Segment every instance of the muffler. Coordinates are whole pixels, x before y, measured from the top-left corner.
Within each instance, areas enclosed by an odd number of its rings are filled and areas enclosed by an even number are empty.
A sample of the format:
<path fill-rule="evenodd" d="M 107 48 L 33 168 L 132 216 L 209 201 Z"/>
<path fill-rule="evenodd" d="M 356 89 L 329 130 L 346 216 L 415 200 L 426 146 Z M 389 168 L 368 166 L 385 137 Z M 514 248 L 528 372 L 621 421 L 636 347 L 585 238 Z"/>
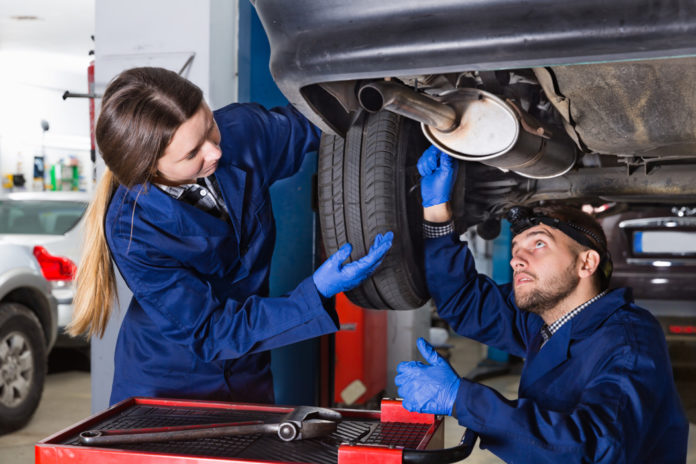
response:
<path fill-rule="evenodd" d="M 577 148 L 565 132 L 553 134 L 544 126 L 509 100 L 504 100 L 486 91 L 470 88 L 453 89 L 434 98 L 418 93 L 404 85 L 389 81 L 381 81 L 364 85 L 358 92 L 358 99 L 362 107 L 369 112 L 387 110 L 420 122 L 425 136 L 435 145 L 455 158 L 471 161 L 476 161 L 505 170 L 513 171 L 523 176 L 538 179 L 551 178 L 563 175 L 575 165 Z"/>

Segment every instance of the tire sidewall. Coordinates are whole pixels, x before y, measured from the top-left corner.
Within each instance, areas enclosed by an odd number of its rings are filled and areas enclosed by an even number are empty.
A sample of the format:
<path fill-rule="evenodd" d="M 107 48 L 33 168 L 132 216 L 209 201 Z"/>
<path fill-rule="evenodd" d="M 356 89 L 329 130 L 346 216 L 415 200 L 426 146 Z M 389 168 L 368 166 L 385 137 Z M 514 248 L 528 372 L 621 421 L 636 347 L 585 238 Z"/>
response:
<path fill-rule="evenodd" d="M 47 362 L 46 343 L 42 327 L 36 315 L 27 307 L 17 303 L 0 303 L 0 340 L 4 339 L 7 335 L 13 332 L 20 332 L 28 343 L 31 351 L 33 366 L 33 372 L 32 379 L 28 394 L 21 403 L 14 407 L 8 407 L 0 402 L 0 433 L 5 433 L 19 429 L 28 423 L 38 406 L 43 392 L 47 368 Z"/>
<path fill-rule="evenodd" d="M 391 230 L 395 237 L 392 246 L 379 268 L 357 288 L 345 292 L 349 299 L 359 307 L 375 309 L 411 310 L 422 306 L 429 298 L 423 266 L 422 209 L 419 195 L 416 163 L 428 143 L 415 122 L 386 111 L 373 114 L 362 114 L 354 123 L 344 139 L 337 136 L 324 135 L 320 149 L 318 179 L 320 226 L 327 254 L 333 254 L 343 243 L 351 243 L 353 247 L 352 260 L 359 259 L 367 253 L 376 235 Z"/>

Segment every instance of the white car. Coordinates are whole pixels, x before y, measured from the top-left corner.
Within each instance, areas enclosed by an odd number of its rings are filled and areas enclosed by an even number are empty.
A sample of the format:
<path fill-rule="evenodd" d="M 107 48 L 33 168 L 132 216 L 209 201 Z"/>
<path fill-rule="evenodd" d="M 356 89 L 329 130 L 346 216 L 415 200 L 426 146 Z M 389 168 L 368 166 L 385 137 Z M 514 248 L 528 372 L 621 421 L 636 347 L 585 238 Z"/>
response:
<path fill-rule="evenodd" d="M 74 288 L 74 277 L 80 257 L 83 240 L 83 230 L 84 214 L 89 202 L 89 195 L 83 192 L 15 192 L 0 196 L 0 243 L 10 243 L 24 246 L 35 256 L 58 304 L 58 339 L 55 346 L 84 346 L 87 342 L 80 338 L 72 338 L 64 334 L 64 329 L 72 317 Z"/>
<path fill-rule="evenodd" d="M 37 407 L 42 395 L 47 364 L 47 356 L 56 339 L 57 331 L 56 301 L 32 251 L 22 245 L 0 242 L 0 434 L 19 429 L 29 421 Z M 5 219 L 0 215 L 0 222 Z"/>

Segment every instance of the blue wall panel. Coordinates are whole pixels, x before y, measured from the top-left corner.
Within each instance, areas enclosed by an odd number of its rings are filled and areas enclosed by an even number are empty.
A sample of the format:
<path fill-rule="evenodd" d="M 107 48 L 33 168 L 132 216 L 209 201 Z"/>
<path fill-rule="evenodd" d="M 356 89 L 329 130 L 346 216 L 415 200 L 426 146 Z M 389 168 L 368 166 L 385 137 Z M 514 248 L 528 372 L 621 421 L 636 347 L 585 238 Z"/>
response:
<path fill-rule="evenodd" d="M 510 265 L 511 253 L 511 233 L 508 221 L 502 221 L 501 226 L 501 234 L 493 241 L 492 260 L 492 277 L 495 282 L 499 284 L 509 283 L 512 278 L 512 269 Z M 491 360 L 502 362 L 507 362 L 509 357 L 508 353 L 489 346 L 487 356 Z"/>
<path fill-rule="evenodd" d="M 315 215 L 311 208 L 312 177 L 316 170 L 316 153 L 308 154 L 299 172 L 292 177 L 275 183 L 270 190 L 277 229 L 277 239 L 271 268 L 270 291 L 272 296 L 281 295 L 291 290 L 313 272 Z M 268 108 L 284 105 L 288 103 L 273 81 L 268 67 L 270 50 L 266 35 L 255 11 L 248 0 L 240 0 L 239 43 L 238 57 L 239 75 L 238 93 L 240 102 L 248 101 L 257 102 Z M 318 377 L 319 341 L 314 339 L 272 351 L 272 367 L 277 404 L 302 405 L 312 405 L 318 402 Z"/>

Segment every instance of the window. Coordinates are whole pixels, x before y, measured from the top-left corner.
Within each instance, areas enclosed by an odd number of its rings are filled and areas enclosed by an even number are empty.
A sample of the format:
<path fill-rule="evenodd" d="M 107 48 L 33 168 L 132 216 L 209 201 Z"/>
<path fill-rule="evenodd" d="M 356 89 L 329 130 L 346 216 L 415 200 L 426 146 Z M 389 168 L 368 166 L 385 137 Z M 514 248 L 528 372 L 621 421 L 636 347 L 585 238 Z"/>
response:
<path fill-rule="evenodd" d="M 0 234 L 26 234 L 59 235 L 64 234 L 74 227 L 83 215 L 87 206 L 87 202 L 65 201 L 34 201 L 0 200 Z"/>

